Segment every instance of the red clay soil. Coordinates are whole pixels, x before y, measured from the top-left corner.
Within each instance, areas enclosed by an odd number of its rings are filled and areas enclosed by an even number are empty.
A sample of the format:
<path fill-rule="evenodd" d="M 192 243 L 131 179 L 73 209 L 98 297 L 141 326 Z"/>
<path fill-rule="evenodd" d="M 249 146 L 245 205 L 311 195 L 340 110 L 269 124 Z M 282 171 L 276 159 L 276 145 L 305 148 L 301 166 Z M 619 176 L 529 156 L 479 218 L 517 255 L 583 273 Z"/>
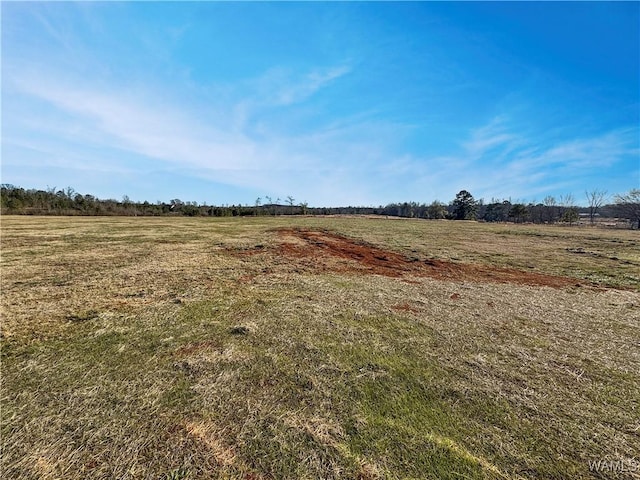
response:
<path fill-rule="evenodd" d="M 412 307 L 407 303 L 402 303 L 404 304 L 398 304 L 394 306 L 390 307 L 395 310 L 399 311 L 415 313 L 419 313 L 419 309 Z"/>
<path fill-rule="evenodd" d="M 375 274 L 393 277 L 408 275 L 427 277 L 444 280 L 501 283 L 511 283 L 538 286 L 547 286 L 557 288 L 580 285 L 576 279 L 479 264 L 466 264 L 440 260 L 409 258 L 399 253 L 383 249 L 327 231 L 288 228 L 277 230 L 283 241 L 276 249 L 279 254 L 286 257 L 300 259 L 320 270 Z M 295 243 L 286 240 L 291 238 Z"/>

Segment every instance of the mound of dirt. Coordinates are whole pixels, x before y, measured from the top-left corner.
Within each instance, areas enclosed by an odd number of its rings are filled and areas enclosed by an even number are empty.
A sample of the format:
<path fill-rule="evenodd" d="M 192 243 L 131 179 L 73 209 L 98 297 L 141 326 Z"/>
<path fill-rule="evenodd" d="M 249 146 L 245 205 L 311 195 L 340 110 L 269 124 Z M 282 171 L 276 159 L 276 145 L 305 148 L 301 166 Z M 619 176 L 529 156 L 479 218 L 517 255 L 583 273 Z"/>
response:
<path fill-rule="evenodd" d="M 345 272 L 360 270 L 364 270 L 372 274 L 378 274 L 386 276 L 397 277 L 414 271 L 410 261 L 398 253 L 385 250 L 326 231 L 321 231 L 297 229 L 282 229 L 277 231 L 284 242 L 279 245 L 278 250 L 280 254 L 290 257 L 313 260 L 316 265 L 322 269 Z"/>
<path fill-rule="evenodd" d="M 319 270 L 375 274 L 393 277 L 408 275 L 428 277 L 438 279 L 457 281 L 508 283 L 559 288 L 569 286 L 579 286 L 577 279 L 479 264 L 467 264 L 431 259 L 410 258 L 399 253 L 387 250 L 328 231 L 287 228 L 277 230 L 282 242 L 277 248 L 277 254 L 290 258 L 303 259 L 307 265 L 312 265 Z"/>

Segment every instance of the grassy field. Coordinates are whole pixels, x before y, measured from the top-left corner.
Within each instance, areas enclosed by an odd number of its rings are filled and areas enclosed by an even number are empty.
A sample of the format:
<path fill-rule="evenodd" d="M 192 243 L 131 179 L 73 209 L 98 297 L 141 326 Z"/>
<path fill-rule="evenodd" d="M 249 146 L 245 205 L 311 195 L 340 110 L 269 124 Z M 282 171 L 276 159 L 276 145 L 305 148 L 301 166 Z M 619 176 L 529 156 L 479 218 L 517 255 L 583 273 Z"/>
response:
<path fill-rule="evenodd" d="M 632 231 L 365 218 L 248 218 L 244 219 L 3 217 L 1 245 L 2 331 L 2 479 L 152 478 L 307 479 L 485 478 L 496 479 L 640 478 L 640 235 Z"/>

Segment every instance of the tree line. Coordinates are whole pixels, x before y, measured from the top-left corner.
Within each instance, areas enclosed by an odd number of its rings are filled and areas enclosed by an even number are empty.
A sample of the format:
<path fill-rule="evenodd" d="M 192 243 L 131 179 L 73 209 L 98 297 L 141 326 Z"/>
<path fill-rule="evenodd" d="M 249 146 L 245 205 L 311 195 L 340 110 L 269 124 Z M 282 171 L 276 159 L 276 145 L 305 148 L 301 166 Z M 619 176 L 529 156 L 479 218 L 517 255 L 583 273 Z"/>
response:
<path fill-rule="evenodd" d="M 78 193 L 71 187 L 58 190 L 52 187 L 46 190 L 26 189 L 3 183 L 0 188 L 0 210 L 2 214 L 49 215 L 97 215 L 150 216 L 203 216 L 226 217 L 274 215 L 376 215 L 413 218 L 462 220 L 476 220 L 489 222 L 538 223 L 564 223 L 571 225 L 578 223 L 596 223 L 597 218 L 612 218 L 626 221 L 631 228 L 640 228 L 640 189 L 633 189 L 626 193 L 609 197 L 604 190 L 585 191 L 586 207 L 578 207 L 574 196 L 570 194 L 558 197 L 548 196 L 538 203 L 513 201 L 509 199 L 476 200 L 471 193 L 465 190 L 460 191 L 452 201 L 445 203 L 436 200 L 429 204 L 413 202 L 394 203 L 377 207 L 309 207 L 306 202 L 297 202 L 290 195 L 283 201 L 279 198 L 274 201 L 271 197 L 259 198 L 251 205 L 232 205 L 212 206 L 174 199 L 169 202 L 133 202 L 126 195 L 120 201 L 113 199 L 100 199 L 90 195 Z"/>

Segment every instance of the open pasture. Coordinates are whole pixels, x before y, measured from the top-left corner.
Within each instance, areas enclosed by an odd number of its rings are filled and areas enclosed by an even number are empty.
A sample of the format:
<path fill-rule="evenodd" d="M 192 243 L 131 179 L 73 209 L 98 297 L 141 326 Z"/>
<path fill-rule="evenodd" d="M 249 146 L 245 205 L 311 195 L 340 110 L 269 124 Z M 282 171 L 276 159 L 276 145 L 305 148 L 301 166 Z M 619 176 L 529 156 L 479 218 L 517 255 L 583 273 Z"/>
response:
<path fill-rule="evenodd" d="M 1 247 L 2 329 L 2 476 L 11 479 L 160 478 L 306 479 L 486 478 L 491 479 L 640 478 L 640 235 L 631 231 L 462 222 L 357 218 L 84 218 L 3 217 Z"/>

